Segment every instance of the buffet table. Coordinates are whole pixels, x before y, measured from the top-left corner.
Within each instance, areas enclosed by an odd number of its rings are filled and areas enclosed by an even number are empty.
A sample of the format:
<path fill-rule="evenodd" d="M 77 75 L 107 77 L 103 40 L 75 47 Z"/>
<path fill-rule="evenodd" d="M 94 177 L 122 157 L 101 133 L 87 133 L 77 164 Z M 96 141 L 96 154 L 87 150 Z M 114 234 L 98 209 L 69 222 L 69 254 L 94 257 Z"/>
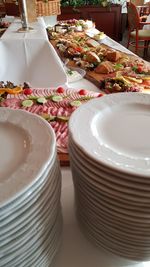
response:
<path fill-rule="evenodd" d="M 9 80 L 17 84 L 25 82 L 29 82 L 32 87 L 47 87 L 63 85 L 67 83 L 67 79 L 63 67 L 62 63 L 55 50 L 51 44 L 49 43 L 45 27 L 47 27 L 43 18 L 39 18 L 37 22 L 29 24 L 34 30 L 33 32 L 25 33 L 18 33 L 17 31 L 21 26 L 20 20 L 15 20 L 9 27 L 3 35 L 0 40 L 0 59 L 1 57 L 0 66 L 0 79 L 5 81 Z M 118 43 L 107 36 L 102 42 L 102 43 L 107 45 L 113 48 L 129 54 L 134 54 Z M 70 85 L 76 88 L 89 84 L 89 90 L 93 90 L 92 88 L 96 89 L 94 85 L 90 83 L 83 79 L 82 82 Z"/>
<path fill-rule="evenodd" d="M 21 25 L 19 21 L 15 21 L 10 27 L 3 36 L 0 41 L 0 74 L 1 72 L 0 80 L 10 80 L 16 83 L 25 82 L 23 81 L 30 82 L 32 86 L 39 87 L 44 87 L 63 85 L 67 82 L 65 73 L 62 64 L 53 47 L 49 44 L 43 24 L 39 21 L 33 25 L 35 32 L 31 33 L 17 33 L 16 31 Z M 63 239 L 61 248 L 55 263 L 55 267 L 123 267 L 127 266 L 146 267 L 150 266 L 150 263 L 138 263 L 125 260 L 106 252 L 102 250 L 100 251 L 89 242 L 83 235 L 80 230 L 75 217 L 74 199 L 74 195 L 72 179 L 70 168 L 63 167 L 62 170 L 62 194 L 61 198 L 62 202 L 62 207 L 64 222 L 63 235 Z M 83 79 L 77 82 L 69 84 L 69 87 L 79 89 L 83 88 L 88 90 L 99 91 L 97 87 L 85 79 Z M 131 52 L 114 41 L 107 37 L 102 41 L 108 45 L 119 50 L 119 49 L 130 54 Z"/>
<path fill-rule="evenodd" d="M 15 20 L 1 38 L 0 41 L 0 79 L 5 81 L 9 80 L 18 84 L 25 82 L 29 82 L 32 87 L 46 87 L 55 86 L 66 83 L 66 76 L 61 62 L 58 56 L 53 48 L 50 44 L 48 40 L 45 28 L 40 20 L 36 22 L 31 24 L 34 30 L 33 32 L 25 33 L 18 33 L 17 30 L 21 28 L 21 24 L 20 20 Z M 57 79 L 59 75 L 59 80 Z"/>

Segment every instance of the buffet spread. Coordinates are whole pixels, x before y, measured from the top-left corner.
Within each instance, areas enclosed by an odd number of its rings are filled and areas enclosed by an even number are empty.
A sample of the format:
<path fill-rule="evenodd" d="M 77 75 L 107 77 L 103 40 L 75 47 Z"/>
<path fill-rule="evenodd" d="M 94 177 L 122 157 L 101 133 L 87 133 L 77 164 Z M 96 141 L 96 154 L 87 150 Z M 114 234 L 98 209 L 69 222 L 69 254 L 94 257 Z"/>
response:
<path fill-rule="evenodd" d="M 59 59 L 46 56 L 50 64 L 47 72 L 37 72 L 38 67 L 33 56 L 33 49 L 30 54 L 30 65 L 36 69 L 37 81 L 47 79 L 50 89 L 43 85 L 39 88 L 33 85 L 34 78 L 24 74 L 25 67 L 20 74 L 23 82 L 19 83 L 15 74 L 21 70 L 17 66 L 25 59 L 25 54 L 20 53 L 21 60 L 15 65 L 14 80 L 10 82 L 11 76 L 7 65 L 0 69 L 7 72 L 5 78 L 1 75 L 0 90 L 1 124 L 0 138 L 1 150 L 0 197 L 1 212 L 0 265 L 9 267 L 16 266 L 53 266 L 52 261 L 59 249 L 62 232 L 62 224 L 61 207 L 63 211 L 63 242 L 54 264 L 58 267 L 66 266 L 111 267 L 131 266 L 142 267 L 150 266 L 150 262 L 137 262 L 141 261 L 150 260 L 149 209 L 149 168 L 150 160 L 149 153 L 150 111 L 149 107 L 150 96 L 139 92 L 149 92 L 150 69 L 149 64 L 134 55 L 129 55 L 101 43 L 101 39 L 105 40 L 105 33 L 97 33 L 91 36 L 91 32 L 85 32 L 80 25 L 71 25 L 73 29 L 72 34 L 68 34 L 63 24 L 64 35 L 62 34 L 61 25 L 56 25 L 56 29 L 50 30 L 49 35 L 51 43 L 55 49 L 49 44 L 46 51 L 57 51 L 64 62 L 64 77 Z M 13 42 L 13 49 L 16 44 L 27 45 L 26 39 L 30 39 L 29 43 L 35 42 L 38 48 L 38 34 L 31 33 L 30 37 L 21 37 L 21 43 L 16 37 L 17 33 L 11 32 L 13 37 L 2 39 L 3 45 L 9 49 Z M 82 77 L 89 79 L 100 88 L 95 92 L 86 90 L 79 86 L 75 91 L 72 83 L 79 80 L 83 81 Z M 63 168 L 60 173 L 60 167 L 55 154 L 67 155 L 68 149 L 68 120 L 69 122 L 69 148 L 71 164 L 71 168 Z M 35 56 L 42 58 L 42 48 Z M 31 84 L 27 83 L 26 77 L 31 77 Z M 68 83 L 60 84 L 67 77 Z M 54 75 L 55 87 L 51 84 Z M 54 131 L 49 127 L 48 122 L 52 125 Z M 58 69 L 54 67 L 57 59 Z M 74 182 L 74 187 L 72 183 L 71 170 Z M 52 73 L 51 77 L 47 77 L 47 73 Z M 77 43 L 73 40 L 80 37 Z M 115 92 L 124 92 L 119 95 Z M 40 115 L 35 117 L 32 113 Z M 43 40 L 47 44 L 48 40 Z M 13 63 L 10 59 L 9 64 Z"/>
<path fill-rule="evenodd" d="M 26 83 L 23 85 L 16 85 L 11 82 L 0 82 L 0 106 L 15 109 L 22 109 L 39 115 L 50 123 L 55 132 L 57 141 L 57 149 L 60 159 L 62 165 L 69 165 L 68 152 L 68 123 L 71 113 L 84 103 L 94 98 L 100 97 L 106 94 L 121 92 L 149 92 L 150 88 L 150 64 L 137 56 L 120 51 L 101 43 L 106 37 L 105 33 L 97 31 L 92 23 L 92 25 L 82 20 L 69 20 L 67 21 L 61 21 L 53 27 L 46 28 L 50 42 L 58 54 L 60 58 L 64 63 L 64 69 L 66 73 L 68 81 L 81 79 L 85 74 L 85 78 L 91 81 L 99 88 L 99 92 L 95 92 L 87 90 L 81 88 L 75 89 L 70 88 L 66 85 L 55 87 L 49 86 L 49 88 L 34 88 Z"/>
<path fill-rule="evenodd" d="M 127 92 L 131 91 L 142 92 L 150 89 L 150 67 L 149 63 L 144 61 L 140 58 L 135 55 L 130 55 L 113 49 L 108 46 L 100 43 L 106 36 L 104 33 L 99 31 L 92 27 L 89 29 L 85 21 L 81 20 L 78 21 L 74 20 L 69 20 L 67 21 L 60 21 L 59 24 L 52 28 L 48 28 L 48 32 L 50 41 L 56 50 L 63 61 L 66 62 L 68 66 L 77 66 L 85 70 L 86 70 L 86 78 L 95 83 L 100 89 L 106 93 L 123 92 Z"/>

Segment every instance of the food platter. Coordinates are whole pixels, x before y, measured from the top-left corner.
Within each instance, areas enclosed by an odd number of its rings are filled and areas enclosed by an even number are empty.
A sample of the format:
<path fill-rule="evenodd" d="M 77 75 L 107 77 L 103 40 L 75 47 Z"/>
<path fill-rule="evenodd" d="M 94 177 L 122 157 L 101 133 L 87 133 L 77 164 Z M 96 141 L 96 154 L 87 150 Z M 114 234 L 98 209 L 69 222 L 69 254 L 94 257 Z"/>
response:
<path fill-rule="evenodd" d="M 85 78 L 91 81 L 102 90 L 107 94 L 109 93 L 124 92 L 149 92 L 150 88 L 150 64 L 139 57 L 133 54 L 133 55 L 124 53 L 124 52 L 113 49 L 106 45 L 101 43 L 101 39 L 106 38 L 105 34 L 98 31 L 95 28 L 92 30 L 75 31 L 71 29 L 61 32 L 61 30 L 58 32 L 54 29 L 49 30 L 49 38 L 51 43 L 57 52 L 60 57 L 63 61 L 68 61 L 67 66 L 70 67 L 78 67 L 82 69 L 86 72 Z M 97 36 L 98 39 L 94 38 Z"/>
<path fill-rule="evenodd" d="M 91 99 L 102 96 L 102 94 L 97 92 L 82 90 L 83 89 L 78 90 L 67 88 L 62 87 L 47 89 L 39 89 L 29 88 L 16 87 L 12 88 L 1 88 L 0 91 L 1 95 L 0 100 L 0 107 L 7 107 L 13 109 L 19 109 L 27 111 L 31 113 L 36 114 L 43 118 L 51 125 L 54 130 L 56 137 L 57 146 L 57 150 L 59 157 L 61 165 L 65 166 L 69 164 L 68 151 L 68 122 L 71 115 L 79 106 Z"/>

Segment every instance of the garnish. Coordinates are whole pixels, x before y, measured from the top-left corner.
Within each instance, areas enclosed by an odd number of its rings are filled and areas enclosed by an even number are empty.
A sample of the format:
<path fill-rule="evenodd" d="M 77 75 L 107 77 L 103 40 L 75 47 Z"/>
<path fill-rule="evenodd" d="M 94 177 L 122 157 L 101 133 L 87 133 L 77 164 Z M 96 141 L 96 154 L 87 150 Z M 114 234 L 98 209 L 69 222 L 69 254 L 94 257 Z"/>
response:
<path fill-rule="evenodd" d="M 45 104 L 47 101 L 45 97 L 39 97 L 38 99 L 37 97 L 37 102 L 40 104 Z"/>
<path fill-rule="evenodd" d="M 135 82 L 139 84 L 142 83 L 142 79 L 128 76 L 124 76 L 125 79 L 131 81 Z"/>
<path fill-rule="evenodd" d="M 81 95 L 86 95 L 87 93 L 87 91 L 83 89 L 81 89 L 78 93 Z"/>
<path fill-rule="evenodd" d="M 68 71 L 67 69 L 67 74 L 72 75 L 73 75 L 73 71 L 69 69 Z"/>
<path fill-rule="evenodd" d="M 132 69 L 135 73 L 137 70 L 137 66 L 133 66 Z"/>
<path fill-rule="evenodd" d="M 58 87 L 56 91 L 58 93 L 64 93 L 64 88 L 62 87 Z"/>
<path fill-rule="evenodd" d="M 100 93 L 96 96 L 98 97 L 102 97 L 103 95 L 104 94 Z"/>
<path fill-rule="evenodd" d="M 17 86 L 13 88 L 8 88 L 4 87 L 0 88 L 0 92 L 1 96 L 3 93 L 14 94 L 20 94 L 18 93 L 22 92 L 22 88 L 21 87 L 17 87 Z"/>
<path fill-rule="evenodd" d="M 40 116 L 49 122 L 51 121 L 55 121 L 56 120 L 56 116 L 53 116 L 46 113 L 41 114 Z"/>
<path fill-rule="evenodd" d="M 62 97 L 58 95 L 55 95 L 51 97 L 51 100 L 54 102 L 59 102 L 63 100 L 63 97 Z"/>
<path fill-rule="evenodd" d="M 4 99 L 4 98 L 0 96 L 0 104 Z"/>
<path fill-rule="evenodd" d="M 67 122 L 69 119 L 69 117 L 63 116 L 53 116 L 46 113 L 41 114 L 40 116 L 49 122 L 54 121 L 58 121 Z"/>
<path fill-rule="evenodd" d="M 115 64 L 114 68 L 115 66 L 115 70 L 122 69 L 123 67 L 123 65 L 118 63 L 119 64 Z"/>
<path fill-rule="evenodd" d="M 81 105 L 82 104 L 81 101 L 77 100 L 70 102 L 70 105 L 73 107 L 77 107 Z"/>
<path fill-rule="evenodd" d="M 69 119 L 69 117 L 63 116 L 56 116 L 56 120 L 61 121 L 67 122 Z"/>
<path fill-rule="evenodd" d="M 30 95 L 32 96 L 28 97 L 28 100 L 37 100 L 39 98 L 35 96 Z"/>
<path fill-rule="evenodd" d="M 26 95 L 31 95 L 32 93 L 32 89 L 31 88 L 27 88 L 23 90 L 23 93 Z"/>
<path fill-rule="evenodd" d="M 23 101 L 22 102 L 22 106 L 26 107 L 30 107 L 34 104 L 32 100 L 25 100 Z"/>

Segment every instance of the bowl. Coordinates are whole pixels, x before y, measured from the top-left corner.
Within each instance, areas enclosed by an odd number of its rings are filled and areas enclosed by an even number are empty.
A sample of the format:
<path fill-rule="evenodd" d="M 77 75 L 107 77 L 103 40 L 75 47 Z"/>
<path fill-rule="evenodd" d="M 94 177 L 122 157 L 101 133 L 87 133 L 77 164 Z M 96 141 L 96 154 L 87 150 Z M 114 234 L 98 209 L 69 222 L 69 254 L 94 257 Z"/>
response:
<path fill-rule="evenodd" d="M 76 67 L 66 67 L 67 80 L 69 84 L 70 83 L 76 82 L 82 79 L 84 79 L 82 78 L 86 75 L 86 71 L 80 68 Z"/>

